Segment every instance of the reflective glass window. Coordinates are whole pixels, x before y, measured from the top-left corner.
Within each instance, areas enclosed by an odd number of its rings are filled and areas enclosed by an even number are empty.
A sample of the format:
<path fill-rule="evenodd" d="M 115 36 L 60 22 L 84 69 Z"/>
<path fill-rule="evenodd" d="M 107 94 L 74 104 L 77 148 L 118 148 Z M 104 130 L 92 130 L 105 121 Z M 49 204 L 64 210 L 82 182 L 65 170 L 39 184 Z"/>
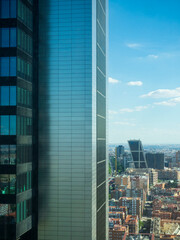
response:
<path fill-rule="evenodd" d="M 1 88 L 1 93 L 0 91 L 1 95 L 1 104 L 0 102 L 1 106 L 8 106 L 9 104 L 9 86 L 1 86 L 0 90 Z"/>
<path fill-rule="evenodd" d="M 10 135 L 16 135 L 16 116 L 12 115 L 10 115 Z"/>
<path fill-rule="evenodd" d="M 16 47 L 16 28 L 10 28 L 10 47 Z"/>
<path fill-rule="evenodd" d="M 1 117 L 1 135 L 9 135 L 9 116 L 3 115 Z"/>
<path fill-rule="evenodd" d="M 1 36 L 1 47 L 9 47 L 9 28 L 2 28 L 0 32 Z"/>
<path fill-rule="evenodd" d="M 1 115 L 0 118 L 1 131 L 0 134 L 3 135 L 16 135 L 16 115 Z"/>
<path fill-rule="evenodd" d="M 14 204 L 0 204 L 0 216 L 4 216 L 6 219 L 8 215 L 10 218 L 8 218 L 8 223 L 10 220 L 10 223 L 15 223 L 16 215 L 16 205 Z M 1 236 L 2 238 L 2 235 Z"/>
<path fill-rule="evenodd" d="M 1 57 L 0 60 L 0 76 L 6 76 L 4 77 L 9 76 L 9 57 Z"/>
<path fill-rule="evenodd" d="M 10 164 L 16 164 L 16 145 L 10 145 L 9 148 L 10 146 L 9 151 Z"/>
<path fill-rule="evenodd" d="M 0 164 L 9 164 L 9 145 L 1 145 L 0 148 Z"/>
<path fill-rule="evenodd" d="M 16 0 L 10 0 L 10 17 L 12 18 L 16 18 Z"/>
<path fill-rule="evenodd" d="M 16 0 L 1 0 L 0 3 L 0 18 L 16 18 Z"/>
<path fill-rule="evenodd" d="M 16 28 L 0 28 L 0 47 L 16 47 Z"/>
<path fill-rule="evenodd" d="M 1 18 L 9 18 L 9 0 L 1 0 L 0 2 L 1 6 L 0 10 L 1 8 Z"/>
<path fill-rule="evenodd" d="M 8 165 L 10 164 L 15 165 L 16 163 L 16 145 L 0 145 L 0 164 L 4 165 L 2 164 Z"/>
<path fill-rule="evenodd" d="M 15 194 L 16 178 L 16 176 L 15 175 L 7 174 L 0 174 L 0 194 Z"/>
<path fill-rule="evenodd" d="M 10 57 L 10 76 L 16 76 L 16 57 Z"/>
<path fill-rule="evenodd" d="M 0 105 L 3 106 L 15 106 L 16 104 L 16 86 L 0 86 Z"/>
<path fill-rule="evenodd" d="M 10 86 L 10 104 L 11 106 L 15 106 L 16 104 L 16 86 Z"/>

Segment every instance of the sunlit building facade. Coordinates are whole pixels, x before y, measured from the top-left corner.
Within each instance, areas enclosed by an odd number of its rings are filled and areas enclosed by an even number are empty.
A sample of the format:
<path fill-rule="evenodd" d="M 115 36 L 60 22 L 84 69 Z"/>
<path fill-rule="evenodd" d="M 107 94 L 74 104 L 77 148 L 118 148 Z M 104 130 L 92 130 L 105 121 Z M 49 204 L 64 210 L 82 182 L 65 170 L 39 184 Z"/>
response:
<path fill-rule="evenodd" d="M 39 0 L 39 81 L 38 85 L 39 91 L 39 127 L 39 187 L 38 240 L 57 240 L 61 239 L 66 240 L 103 240 L 108 239 L 107 210 L 107 189 L 106 126 L 106 44 L 107 33 L 106 30 L 107 4 L 106 0 Z"/>

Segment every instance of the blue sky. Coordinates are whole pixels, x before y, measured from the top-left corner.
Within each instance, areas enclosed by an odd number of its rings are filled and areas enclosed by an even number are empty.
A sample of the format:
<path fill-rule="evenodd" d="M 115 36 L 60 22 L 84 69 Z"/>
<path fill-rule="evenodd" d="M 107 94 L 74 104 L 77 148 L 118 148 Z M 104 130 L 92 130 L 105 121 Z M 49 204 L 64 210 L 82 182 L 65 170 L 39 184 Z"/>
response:
<path fill-rule="evenodd" d="M 125 143 L 129 139 L 141 139 L 143 143 L 150 144 L 154 143 L 157 144 L 180 143 L 180 16 L 179 12 L 180 8 L 180 0 L 109 0 L 109 64 L 108 68 L 109 74 L 109 86 L 108 91 L 109 107 L 109 143 Z"/>

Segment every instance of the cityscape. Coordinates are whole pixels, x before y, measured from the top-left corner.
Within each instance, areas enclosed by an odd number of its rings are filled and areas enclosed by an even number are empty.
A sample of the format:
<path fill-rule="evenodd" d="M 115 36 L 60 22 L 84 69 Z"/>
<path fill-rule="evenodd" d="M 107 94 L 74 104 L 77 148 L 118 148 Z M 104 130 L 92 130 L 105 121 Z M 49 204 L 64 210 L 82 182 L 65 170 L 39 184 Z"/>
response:
<path fill-rule="evenodd" d="M 109 178 L 109 239 L 179 239 L 180 233 L 180 225 L 178 213 L 180 215 L 179 206 L 180 188 L 179 184 L 180 178 L 180 153 L 177 146 L 146 146 L 146 149 L 143 148 L 143 143 L 139 140 L 129 140 L 128 142 L 129 148 L 122 145 L 116 146 L 110 146 L 109 161 L 109 174 L 111 175 Z"/>
<path fill-rule="evenodd" d="M 180 56 L 180 1 L 133 0 L 0 0 L 0 240 L 180 240 L 180 126 L 179 122 L 180 110 L 180 70 L 179 66 Z"/>

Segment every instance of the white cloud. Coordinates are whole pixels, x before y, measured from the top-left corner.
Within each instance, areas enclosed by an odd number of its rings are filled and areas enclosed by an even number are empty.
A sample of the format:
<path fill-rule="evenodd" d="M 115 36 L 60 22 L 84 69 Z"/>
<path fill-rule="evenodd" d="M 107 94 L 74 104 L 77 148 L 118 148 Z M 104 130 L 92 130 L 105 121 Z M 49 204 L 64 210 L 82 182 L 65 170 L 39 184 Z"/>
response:
<path fill-rule="evenodd" d="M 146 57 L 153 59 L 156 59 L 160 56 L 157 55 L 151 54 Z"/>
<path fill-rule="evenodd" d="M 145 98 L 145 97 L 156 98 L 167 98 L 180 97 L 180 86 L 179 88 L 173 89 L 158 89 L 154 91 L 152 91 L 146 94 L 140 96 L 140 97 Z"/>
<path fill-rule="evenodd" d="M 130 48 L 134 48 L 133 49 L 141 47 L 141 44 L 135 43 L 126 43 L 126 46 Z"/>
<path fill-rule="evenodd" d="M 132 86 L 142 86 L 143 84 L 143 82 L 141 81 L 131 81 L 127 83 L 127 85 Z"/>
<path fill-rule="evenodd" d="M 111 78 L 110 76 L 108 80 L 110 84 L 111 83 L 115 84 L 121 82 L 119 80 Z"/>
<path fill-rule="evenodd" d="M 154 60 L 159 58 L 159 55 L 150 54 L 146 56 L 141 57 L 143 56 L 137 58 L 137 59 L 142 60 Z"/>
<path fill-rule="evenodd" d="M 114 122 L 114 124 L 118 125 L 131 126 L 135 126 L 135 124 L 133 123 L 128 122 L 124 121 L 117 121 L 119 122 Z"/>
<path fill-rule="evenodd" d="M 156 105 L 167 106 L 171 106 L 169 107 L 174 106 L 176 106 L 179 102 L 180 104 L 180 97 L 176 97 L 178 98 L 173 98 L 166 101 L 158 102 L 153 103 Z"/>
<path fill-rule="evenodd" d="M 109 114 L 112 115 L 113 113 L 113 115 L 118 113 L 118 112 L 113 110 L 109 110 Z"/>
<path fill-rule="evenodd" d="M 148 108 L 148 106 L 137 106 L 133 108 L 124 108 L 120 109 L 120 113 L 125 113 L 138 112 Z"/>

